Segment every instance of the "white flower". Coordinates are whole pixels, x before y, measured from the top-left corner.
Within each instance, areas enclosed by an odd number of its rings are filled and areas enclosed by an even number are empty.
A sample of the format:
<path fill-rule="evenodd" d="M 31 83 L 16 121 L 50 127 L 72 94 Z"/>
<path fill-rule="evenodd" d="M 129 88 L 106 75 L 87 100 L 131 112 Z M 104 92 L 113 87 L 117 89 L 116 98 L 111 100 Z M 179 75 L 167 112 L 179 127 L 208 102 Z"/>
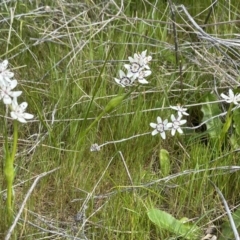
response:
<path fill-rule="evenodd" d="M 114 78 L 116 82 L 122 86 L 122 87 L 131 86 L 133 84 L 134 80 L 133 78 L 129 77 L 129 75 L 127 75 L 121 70 L 119 71 L 120 79 Z"/>
<path fill-rule="evenodd" d="M 152 134 L 153 136 L 159 133 L 160 133 L 161 137 L 164 139 L 166 139 L 166 136 L 165 131 L 168 130 L 168 121 L 167 119 L 163 121 L 162 121 L 161 117 L 157 117 L 157 123 L 150 123 L 150 125 L 152 128 L 156 128 L 152 131 Z"/>
<path fill-rule="evenodd" d="M 124 67 L 128 70 L 128 74 L 126 74 L 130 77 L 133 77 L 134 79 L 138 77 L 139 75 L 139 73 L 142 69 L 141 65 L 137 62 L 134 62 L 130 61 L 131 64 L 124 64 Z M 133 58 L 132 60 L 134 60 Z"/>
<path fill-rule="evenodd" d="M 138 78 L 137 79 L 139 83 L 143 84 L 147 84 L 149 82 L 144 78 L 150 75 L 151 74 L 151 70 L 144 70 L 146 71 L 142 70 L 139 72 Z"/>
<path fill-rule="evenodd" d="M 168 128 L 171 128 L 171 135 L 174 136 L 177 130 L 181 135 L 183 132 L 180 126 L 186 123 L 188 121 L 184 120 L 181 120 L 181 117 L 183 116 L 178 116 L 178 118 L 175 118 L 175 117 L 172 113 L 171 118 L 172 122 L 170 123 L 168 123 Z"/>
<path fill-rule="evenodd" d="M 26 119 L 31 119 L 35 116 L 34 115 L 27 113 L 25 113 L 25 111 L 28 105 L 27 102 L 24 102 L 19 105 L 18 106 L 17 99 L 18 98 L 14 97 L 12 103 L 12 112 L 11 110 L 10 114 L 13 119 L 17 119 L 20 122 L 25 123 L 27 122 Z"/>
<path fill-rule="evenodd" d="M 96 151 L 100 151 L 100 146 L 96 143 L 95 143 L 91 145 L 90 151 L 92 152 Z"/>
<path fill-rule="evenodd" d="M 138 65 L 139 63 L 141 67 L 146 69 L 150 69 L 150 66 L 149 68 L 148 64 L 152 59 L 152 57 L 150 56 L 146 56 L 147 50 L 146 50 L 141 53 L 142 54 L 136 53 L 134 54 L 134 58 L 130 57 L 128 58 L 131 63 L 134 62 L 138 63 Z"/>
<path fill-rule="evenodd" d="M 187 108 L 183 108 L 179 103 L 177 106 L 171 106 L 169 107 L 177 111 L 178 111 L 178 115 L 182 117 L 183 115 L 187 116 L 190 115 L 186 112 L 187 110 Z"/>
<path fill-rule="evenodd" d="M 17 97 L 21 95 L 22 91 L 12 91 L 17 85 L 17 80 L 12 80 L 8 79 L 8 81 L 3 80 L 5 79 L 0 79 L 0 100 L 3 99 L 4 104 L 11 104 L 12 100 L 13 97 Z"/>
<path fill-rule="evenodd" d="M 0 80 L 4 80 L 12 78 L 14 75 L 14 73 L 9 71 L 8 69 L 7 71 L 8 61 L 9 60 L 4 60 L 4 61 L 0 63 Z"/>
<path fill-rule="evenodd" d="M 237 102 L 240 101 L 240 95 L 238 94 L 234 95 L 233 91 L 231 90 L 233 89 L 229 89 L 229 96 L 228 96 L 223 93 L 222 92 L 221 97 L 228 103 L 233 103 L 236 105 L 240 104 Z"/>
<path fill-rule="evenodd" d="M 152 60 L 152 56 L 146 56 L 146 54 L 147 50 L 143 51 L 140 55 L 139 53 L 139 56 L 142 60 L 145 66 L 145 68 L 149 69 L 148 63 Z"/>

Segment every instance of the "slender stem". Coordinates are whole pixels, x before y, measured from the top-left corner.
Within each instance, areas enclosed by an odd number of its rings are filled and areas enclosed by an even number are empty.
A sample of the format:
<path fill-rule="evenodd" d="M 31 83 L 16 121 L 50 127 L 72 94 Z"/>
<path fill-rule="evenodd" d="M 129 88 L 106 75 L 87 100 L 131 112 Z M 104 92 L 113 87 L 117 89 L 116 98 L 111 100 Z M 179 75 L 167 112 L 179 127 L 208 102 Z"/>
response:
<path fill-rule="evenodd" d="M 219 143 L 219 150 L 221 150 L 221 147 L 226 134 L 227 133 L 230 126 L 231 126 L 232 120 L 232 113 L 233 103 L 231 103 L 227 112 L 226 119 L 225 117 L 225 122 L 222 129 L 220 136 Z"/>
<path fill-rule="evenodd" d="M 5 149 L 5 155 L 4 170 L 4 174 L 6 179 L 7 185 L 7 203 L 6 201 L 7 206 L 8 220 L 10 220 L 11 216 L 11 193 L 12 195 L 11 190 L 11 161 L 8 146 L 8 137 L 7 122 L 7 118 L 5 118 L 5 128 L 4 135 L 5 141 L 4 145 Z M 6 115 L 8 111 L 8 108 L 6 108 Z"/>
<path fill-rule="evenodd" d="M 179 69 L 180 88 L 180 98 L 182 102 L 183 96 L 183 83 L 182 66 L 182 62 L 180 58 L 179 49 L 177 29 L 176 24 L 176 20 L 175 7 L 172 2 L 172 0 L 168 0 L 170 8 L 171 13 L 171 17 L 173 30 L 174 43 L 175 51 L 175 57 L 176 67 L 180 68 Z"/>
<path fill-rule="evenodd" d="M 11 163 L 11 159 L 9 157 L 6 161 L 5 172 L 5 173 L 7 184 L 7 209 L 9 218 L 11 221 L 12 211 L 12 192 L 13 178 L 14 178 L 13 174 L 12 174 L 14 170 Z"/>
<path fill-rule="evenodd" d="M 8 146 L 6 146 L 7 150 L 5 166 L 4 171 L 6 177 L 7 185 L 7 206 L 8 218 L 10 222 L 12 221 L 13 213 L 13 196 L 12 198 L 13 189 L 14 171 L 14 163 L 15 155 L 17 150 L 18 132 L 18 122 L 15 120 L 14 119 L 13 126 L 14 124 L 13 143 L 12 151 L 11 156 L 8 151 Z"/>
<path fill-rule="evenodd" d="M 18 124 L 17 120 L 14 120 L 13 124 L 14 126 L 13 145 L 11 158 L 12 164 L 14 163 L 15 155 L 17 150 L 18 134 Z"/>
<path fill-rule="evenodd" d="M 104 109 L 100 114 L 101 115 L 97 116 L 95 120 L 87 127 L 85 131 L 82 132 L 80 136 L 80 140 L 84 138 L 87 134 L 99 121 L 106 113 L 109 113 L 122 103 L 122 101 L 128 97 L 134 90 L 132 90 L 127 93 L 119 95 L 116 97 L 110 100 L 109 102 Z M 139 87 L 139 84 L 135 89 L 136 91 Z"/>

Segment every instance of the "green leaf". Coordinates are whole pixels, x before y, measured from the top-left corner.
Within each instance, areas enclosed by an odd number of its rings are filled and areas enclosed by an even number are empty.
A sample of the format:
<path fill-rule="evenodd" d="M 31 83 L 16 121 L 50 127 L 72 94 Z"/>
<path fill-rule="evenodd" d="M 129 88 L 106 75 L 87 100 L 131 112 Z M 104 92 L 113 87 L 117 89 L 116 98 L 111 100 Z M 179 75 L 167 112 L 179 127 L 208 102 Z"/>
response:
<path fill-rule="evenodd" d="M 238 134 L 232 134 L 230 138 L 230 142 L 233 149 L 239 149 L 240 147 L 240 141 L 239 136 L 236 135 Z"/>
<path fill-rule="evenodd" d="M 222 127 L 223 125 L 219 117 L 217 117 L 213 119 L 210 119 L 213 117 L 222 113 L 219 107 L 216 103 L 210 103 L 208 102 L 216 101 L 218 100 L 216 96 L 213 94 L 209 93 L 204 97 L 203 101 L 207 103 L 202 106 L 201 110 L 203 113 L 203 117 L 202 122 L 207 121 L 207 122 L 206 123 L 207 129 L 209 134 L 211 138 L 218 138 L 220 133 L 221 133 Z"/>
<path fill-rule="evenodd" d="M 232 123 L 232 115 L 230 112 L 230 116 L 228 113 L 225 119 L 225 123 L 223 125 L 222 130 L 220 136 L 220 142 L 223 142 L 225 137 L 227 134 L 230 127 Z"/>
<path fill-rule="evenodd" d="M 240 109 L 237 109 L 233 111 L 233 118 L 235 129 L 237 131 L 235 131 L 238 135 L 239 137 L 240 135 Z"/>
<path fill-rule="evenodd" d="M 161 149 L 160 152 L 159 156 L 160 160 L 160 163 L 161 171 L 164 177 L 169 175 L 171 167 L 170 162 L 169 156 L 169 152 L 167 150 L 163 149 Z"/>
<path fill-rule="evenodd" d="M 148 210 L 148 215 L 149 219 L 159 227 L 177 235 L 177 236 L 181 236 L 185 238 L 186 239 L 192 239 L 190 240 L 197 239 L 199 236 L 199 229 L 197 226 L 183 223 L 181 220 L 178 220 L 168 213 L 164 211 L 162 211 L 158 209 L 153 208 L 153 209 Z"/>
<path fill-rule="evenodd" d="M 234 237 L 233 231 L 229 222 L 229 221 L 225 222 L 224 222 L 221 227 L 222 231 L 221 232 L 221 236 L 219 240 L 222 240 L 233 239 Z M 240 208 L 238 208 L 232 215 L 235 225 L 238 230 L 240 229 Z"/>

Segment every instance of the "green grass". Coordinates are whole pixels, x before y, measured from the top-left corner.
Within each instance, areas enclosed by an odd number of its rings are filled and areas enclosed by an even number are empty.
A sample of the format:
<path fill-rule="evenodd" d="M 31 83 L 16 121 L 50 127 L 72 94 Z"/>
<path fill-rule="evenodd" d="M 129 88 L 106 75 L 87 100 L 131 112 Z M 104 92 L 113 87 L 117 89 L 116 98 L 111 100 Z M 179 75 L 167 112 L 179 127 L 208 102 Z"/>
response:
<path fill-rule="evenodd" d="M 172 137 L 168 135 L 164 142 L 159 136 L 151 136 L 149 122 L 155 122 L 158 115 L 168 119 L 173 111 L 165 108 L 178 103 L 195 106 L 189 107 L 188 127 L 199 125 L 204 117 L 200 107 L 204 100 L 203 95 L 217 88 L 220 93 L 231 87 L 235 88 L 239 81 L 237 64 L 239 60 L 239 47 L 229 47 L 225 44 L 210 48 L 210 42 L 198 39 L 193 25 L 180 9 L 176 9 L 176 23 L 178 38 L 179 57 L 184 69 L 183 73 L 179 74 L 179 63 L 175 62 L 174 40 L 169 5 L 164 1 L 125 1 L 122 9 L 120 1 L 102 3 L 102 1 L 45 1 L 43 6 L 37 1 L 10 1 L 5 4 L 0 2 L 1 12 L 1 20 L 0 59 L 8 59 L 19 83 L 18 89 L 24 92 L 20 99 L 29 103 L 28 111 L 35 115 L 34 121 L 20 126 L 18 153 L 15 163 L 16 170 L 15 187 L 15 212 L 17 213 L 35 178 L 42 173 L 58 168 L 55 172 L 48 174 L 40 179 L 26 204 L 11 239 L 69 239 L 75 236 L 80 238 L 83 229 L 87 239 L 177 239 L 172 233 L 159 228 L 149 221 L 146 210 L 153 207 L 166 211 L 178 219 L 186 217 L 196 223 L 202 230 L 202 237 L 207 226 L 212 223 L 219 226 L 228 219 L 220 214 L 226 212 L 210 181 L 214 182 L 222 192 L 231 208 L 239 203 L 239 174 L 221 170 L 221 166 L 238 166 L 238 154 L 228 140 L 223 149 L 216 149 L 216 142 L 210 139 L 205 126 L 195 131 L 186 129 L 184 135 Z M 112 112 L 106 115 L 81 139 L 81 134 L 103 110 L 111 98 L 126 91 L 115 83 L 114 77 L 118 77 L 118 70 L 123 68 L 124 60 L 131 56 L 146 49 L 153 58 L 151 65 L 152 74 L 149 78 L 150 84 L 142 86 Z M 209 1 L 203 1 L 195 6 L 195 1 L 173 1 L 177 4 L 184 4 L 197 23 L 203 27 L 205 32 L 221 39 L 234 39 L 239 32 L 240 23 L 235 21 L 239 13 L 239 2 L 235 0 L 228 2 L 221 0 L 214 7 L 206 26 L 204 24 L 209 12 Z M 168 177 L 161 174 L 159 154 L 160 149 L 166 149 L 170 154 L 171 169 Z M 87 205 L 86 213 L 87 223 L 75 222 L 74 218 L 84 205 Z M 99 152 L 89 152 L 92 143 L 105 144 Z M 0 238 L 4 237 L 8 229 L 5 221 L 0 222 Z M 5 216 L 5 201 L 0 198 L 0 215 Z M 1 194 L 5 191 L 6 185 L 3 175 L 0 175 Z M 3 144 L 5 139 L 1 134 L 1 155 L 4 160 Z M 5 115 L 5 105 L 1 104 L 0 110 L 1 115 Z M 11 133 L 12 127 L 9 119 L 9 129 Z M 47 4 L 52 11 L 46 11 Z M 136 135 L 142 135 L 135 138 L 129 138 Z M 120 142 L 114 142 L 122 139 L 127 139 Z"/>

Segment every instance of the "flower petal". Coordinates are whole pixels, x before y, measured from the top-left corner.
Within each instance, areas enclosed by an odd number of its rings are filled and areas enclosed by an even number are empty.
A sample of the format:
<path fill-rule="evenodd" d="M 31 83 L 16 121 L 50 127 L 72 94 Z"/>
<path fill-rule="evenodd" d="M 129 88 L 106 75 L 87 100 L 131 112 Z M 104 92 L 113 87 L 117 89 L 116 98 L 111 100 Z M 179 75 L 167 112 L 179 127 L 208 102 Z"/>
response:
<path fill-rule="evenodd" d="M 141 57 L 144 58 L 146 57 L 147 50 L 145 50 L 141 53 Z"/>
<path fill-rule="evenodd" d="M 172 136 L 174 136 L 176 132 L 176 129 L 172 128 L 171 133 Z"/>
<path fill-rule="evenodd" d="M 174 121 L 177 119 L 175 117 L 172 113 L 171 118 L 171 120 Z"/>
<path fill-rule="evenodd" d="M 168 119 L 165 119 L 163 122 L 164 125 L 167 125 L 168 123 Z"/>
<path fill-rule="evenodd" d="M 189 114 L 186 111 L 181 112 L 181 114 L 185 115 L 185 116 L 189 116 Z M 179 112 L 180 113 L 180 112 Z"/>
<path fill-rule="evenodd" d="M 165 140 L 166 139 L 166 135 L 165 131 L 161 132 L 160 134 L 163 140 L 164 139 Z"/>
<path fill-rule="evenodd" d="M 186 123 L 188 121 L 184 119 L 179 121 L 180 123 L 180 125 L 182 125 Z"/>
<path fill-rule="evenodd" d="M 120 80 L 116 78 L 114 78 L 115 81 L 119 84 L 120 84 Z"/>
<path fill-rule="evenodd" d="M 159 133 L 156 129 L 154 130 L 153 130 L 151 134 L 153 135 L 151 136 L 153 136 Z"/>
<path fill-rule="evenodd" d="M 183 134 L 183 130 L 179 127 L 178 129 L 177 127 L 177 131 L 181 134 Z"/>
<path fill-rule="evenodd" d="M 150 75 L 151 75 L 152 71 L 151 70 L 148 70 L 144 71 L 144 76 L 146 77 Z"/>
<path fill-rule="evenodd" d="M 14 74 L 13 72 L 6 71 L 8 72 L 5 72 L 4 76 L 5 74 L 5 78 L 11 78 L 15 75 Z"/>
<path fill-rule="evenodd" d="M 27 123 L 27 121 L 22 117 L 18 117 L 17 120 L 22 123 Z"/>
<path fill-rule="evenodd" d="M 134 61 L 138 59 L 139 57 L 139 56 L 136 52 L 134 55 L 134 59 L 133 57 Z"/>
<path fill-rule="evenodd" d="M 233 89 L 229 89 L 229 98 L 234 98 L 234 94 L 232 90 Z"/>
<path fill-rule="evenodd" d="M 138 82 L 142 84 L 148 84 L 149 82 L 145 79 L 138 79 Z"/>
<path fill-rule="evenodd" d="M 19 106 L 22 110 L 22 112 L 24 112 L 28 105 L 28 103 L 26 102 L 24 102 L 19 105 Z"/>
<path fill-rule="evenodd" d="M 15 97 L 19 97 L 22 93 L 22 91 L 14 91 L 9 94 L 9 95 L 14 98 Z"/>
<path fill-rule="evenodd" d="M 17 116 L 15 112 L 11 111 L 10 114 L 13 119 L 17 119 Z"/>
<path fill-rule="evenodd" d="M 10 88 L 13 89 L 17 86 L 18 83 L 16 79 L 12 80 L 11 80 L 9 84 L 10 84 Z"/>
<path fill-rule="evenodd" d="M 119 70 L 120 79 L 125 76 L 125 73 L 121 70 Z"/>
<path fill-rule="evenodd" d="M 162 121 L 161 117 L 158 116 L 157 119 L 158 124 L 162 123 Z"/>
<path fill-rule="evenodd" d="M 148 56 L 147 59 L 148 62 L 152 60 L 152 56 Z"/>
<path fill-rule="evenodd" d="M 130 63 L 135 62 L 135 59 L 131 57 L 128 57 L 128 58 L 130 62 Z"/>
<path fill-rule="evenodd" d="M 124 66 L 128 71 L 130 69 L 131 65 L 129 64 L 124 64 Z"/>
<path fill-rule="evenodd" d="M 157 126 L 157 124 L 155 123 L 150 123 L 150 125 L 152 128 L 156 128 Z"/>
<path fill-rule="evenodd" d="M 0 65 L 0 71 L 3 71 L 7 69 L 8 64 L 8 60 L 4 60 Z"/>
<path fill-rule="evenodd" d="M 12 103 L 12 99 L 9 97 L 11 96 L 5 95 L 3 98 L 4 105 L 5 103 L 7 105 Z"/>
<path fill-rule="evenodd" d="M 30 119 L 34 118 L 34 115 L 33 114 L 25 113 L 24 112 L 23 117 L 26 119 Z"/>
<path fill-rule="evenodd" d="M 223 93 L 222 92 L 220 96 L 224 99 L 229 99 L 229 97 Z"/>

